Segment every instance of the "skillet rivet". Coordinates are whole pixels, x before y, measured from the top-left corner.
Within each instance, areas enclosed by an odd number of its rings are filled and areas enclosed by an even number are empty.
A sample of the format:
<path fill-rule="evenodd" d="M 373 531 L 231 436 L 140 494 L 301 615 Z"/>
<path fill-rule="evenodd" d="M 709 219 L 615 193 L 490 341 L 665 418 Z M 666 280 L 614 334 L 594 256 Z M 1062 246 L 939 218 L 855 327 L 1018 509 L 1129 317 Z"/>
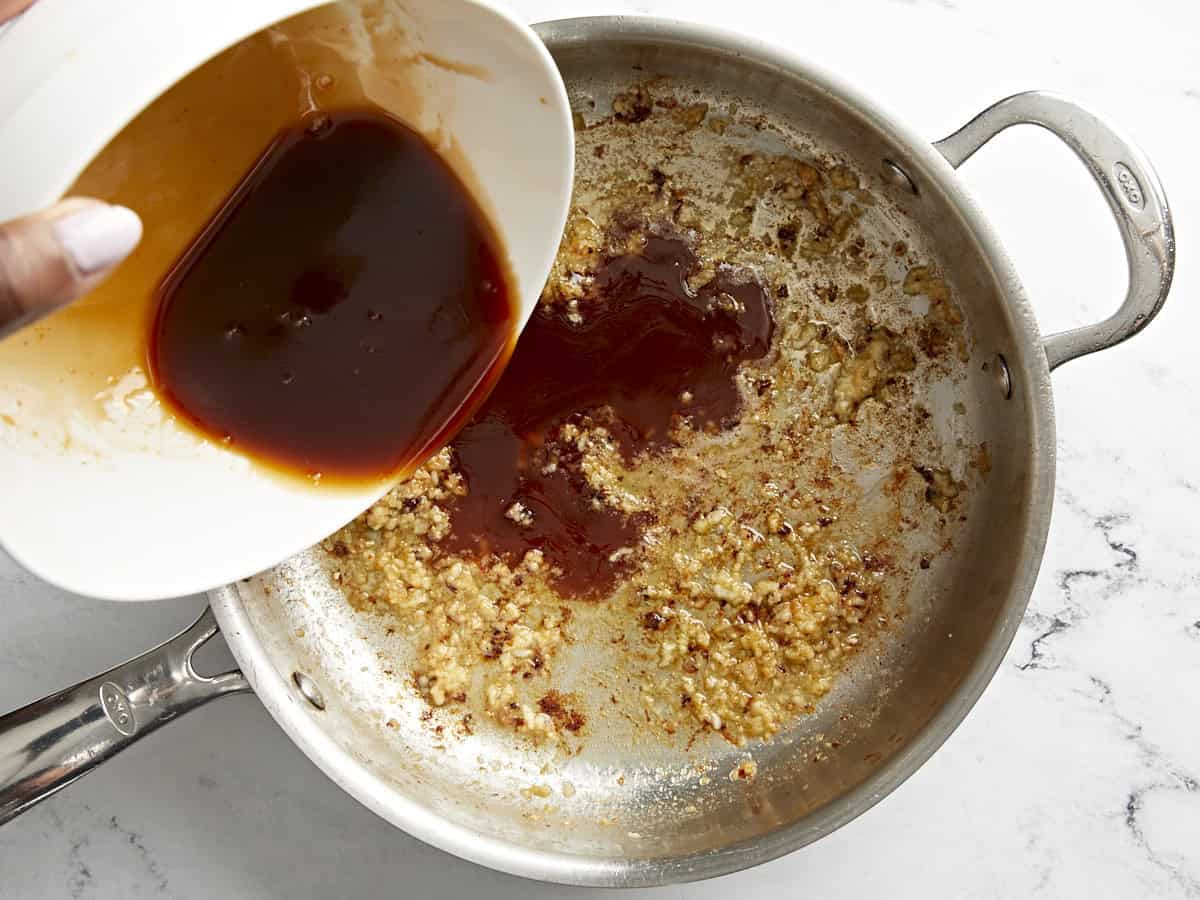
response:
<path fill-rule="evenodd" d="M 997 354 L 996 359 L 996 376 L 1003 394 L 1006 399 L 1011 398 L 1013 388 L 1012 379 L 1009 367 L 1003 354 Z"/>
<path fill-rule="evenodd" d="M 296 671 L 292 673 L 292 679 L 302 696 L 315 708 L 319 710 L 325 710 L 325 702 L 319 689 L 311 678 L 302 672 Z"/>
<path fill-rule="evenodd" d="M 920 194 L 915 183 L 905 170 L 891 159 L 885 158 L 882 163 L 882 170 L 885 180 L 897 187 L 907 190 L 915 196 Z"/>

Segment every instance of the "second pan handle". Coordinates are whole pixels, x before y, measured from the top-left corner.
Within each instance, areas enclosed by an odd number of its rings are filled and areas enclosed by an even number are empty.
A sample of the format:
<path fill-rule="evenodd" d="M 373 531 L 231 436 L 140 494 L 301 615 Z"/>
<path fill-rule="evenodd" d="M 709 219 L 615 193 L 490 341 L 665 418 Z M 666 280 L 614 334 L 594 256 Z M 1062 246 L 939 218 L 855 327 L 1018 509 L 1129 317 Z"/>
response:
<path fill-rule="evenodd" d="M 1103 193 L 1121 231 L 1129 267 L 1129 288 L 1122 306 L 1102 322 L 1051 335 L 1045 339 L 1045 350 L 1051 370 L 1072 359 L 1114 346 L 1141 330 L 1159 311 L 1168 294 L 1174 272 L 1175 248 L 1172 218 L 1163 189 L 1152 166 L 1137 147 L 1104 120 L 1062 96 L 1046 92 L 1030 92 L 1013 95 L 989 107 L 957 131 L 934 145 L 955 169 L 998 133 L 1015 124 L 1033 124 L 1043 127 L 1067 144 L 1087 167 Z"/>
<path fill-rule="evenodd" d="M 219 630 L 212 613 L 208 608 L 195 623 L 165 643 L 110 670 L 0 717 L 0 826 L 70 784 L 134 742 L 181 715 L 218 697 L 252 690 L 240 672 L 233 671 L 211 677 L 198 675 L 192 665 L 193 653 Z"/>

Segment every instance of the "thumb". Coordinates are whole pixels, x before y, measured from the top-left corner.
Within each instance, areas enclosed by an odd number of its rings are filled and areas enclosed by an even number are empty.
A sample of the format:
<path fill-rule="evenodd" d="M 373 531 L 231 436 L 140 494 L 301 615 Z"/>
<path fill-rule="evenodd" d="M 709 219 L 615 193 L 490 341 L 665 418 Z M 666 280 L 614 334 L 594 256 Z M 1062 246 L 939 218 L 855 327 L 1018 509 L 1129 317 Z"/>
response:
<path fill-rule="evenodd" d="M 32 5 L 33 0 L 0 0 L 0 23 L 14 17 Z"/>
<path fill-rule="evenodd" d="M 0 338 L 71 302 L 91 290 L 136 246 L 142 235 L 141 221 L 132 210 L 86 198 L 69 198 L 42 212 L 0 224 Z"/>

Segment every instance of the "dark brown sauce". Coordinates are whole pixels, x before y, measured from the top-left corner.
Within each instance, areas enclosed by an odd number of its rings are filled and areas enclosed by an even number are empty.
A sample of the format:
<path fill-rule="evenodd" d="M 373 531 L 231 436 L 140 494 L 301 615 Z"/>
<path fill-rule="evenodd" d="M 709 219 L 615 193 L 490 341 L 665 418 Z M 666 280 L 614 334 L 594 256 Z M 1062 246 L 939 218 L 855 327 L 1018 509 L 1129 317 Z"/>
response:
<path fill-rule="evenodd" d="M 693 293 L 684 280 L 697 261 L 682 239 L 651 237 L 643 254 L 615 256 L 600 267 L 589 295 L 580 301 L 583 324 L 573 324 L 562 307 L 543 306 L 525 327 L 513 357 L 493 393 L 451 444 L 469 490 L 452 511 L 451 549 L 496 554 L 515 562 L 529 549 L 541 549 L 548 564 L 559 570 L 554 583 L 565 596 L 599 598 L 608 594 L 629 563 L 610 558 L 620 548 L 636 547 L 645 523 L 598 504 L 580 466 L 580 452 L 556 436 L 561 424 L 604 424 L 627 459 L 669 445 L 676 416 L 688 417 L 697 429 L 727 428 L 736 422 L 741 406 L 735 374 L 742 361 L 762 358 L 769 350 L 774 325 L 767 295 L 759 284 L 720 271 L 716 279 Z M 515 502 L 531 514 L 523 524 L 508 515 Z"/>
<path fill-rule="evenodd" d="M 379 111 L 345 110 L 321 115 L 282 131 L 162 282 L 148 361 L 156 388 L 184 418 L 205 433 L 284 469 L 335 479 L 378 478 L 410 468 L 443 442 L 493 382 L 512 344 L 515 316 L 506 269 L 487 221 L 455 174 L 419 135 Z"/>

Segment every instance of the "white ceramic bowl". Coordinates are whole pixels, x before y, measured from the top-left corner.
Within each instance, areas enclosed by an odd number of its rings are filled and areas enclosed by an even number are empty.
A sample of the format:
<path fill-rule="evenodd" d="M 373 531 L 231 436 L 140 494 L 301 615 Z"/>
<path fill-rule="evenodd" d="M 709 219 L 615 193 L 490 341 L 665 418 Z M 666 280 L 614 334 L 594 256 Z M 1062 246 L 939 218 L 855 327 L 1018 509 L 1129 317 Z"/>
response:
<path fill-rule="evenodd" d="M 161 405 L 144 377 L 144 337 L 152 287 L 284 121 L 306 108 L 360 97 L 385 108 L 431 139 L 470 186 L 502 239 L 525 317 L 533 310 L 557 248 L 569 203 L 573 171 L 573 139 L 568 101 L 556 67 L 532 31 L 489 0 L 347 0 L 325 6 L 306 0 L 126 0 L 120 4 L 42 0 L 0 37 L 0 221 L 48 205 L 72 187 L 134 207 L 147 224 L 143 243 L 105 286 L 88 298 L 0 345 L 0 544 L 33 573 L 65 589 L 102 598 L 140 600 L 199 592 L 263 570 L 333 532 L 387 490 L 387 481 L 348 490 L 285 478 L 178 425 Z M 313 87 L 316 75 L 338 73 L 328 97 Z"/>

